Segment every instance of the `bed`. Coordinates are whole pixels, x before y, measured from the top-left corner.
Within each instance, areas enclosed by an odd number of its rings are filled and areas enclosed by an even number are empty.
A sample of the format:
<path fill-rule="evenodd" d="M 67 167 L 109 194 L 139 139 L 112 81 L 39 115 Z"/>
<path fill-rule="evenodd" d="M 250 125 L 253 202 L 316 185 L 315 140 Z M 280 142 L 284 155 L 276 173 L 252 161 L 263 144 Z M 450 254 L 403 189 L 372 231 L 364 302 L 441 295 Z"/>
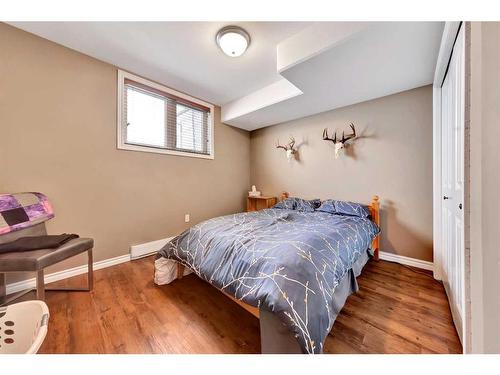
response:
<path fill-rule="evenodd" d="M 261 353 L 322 353 L 324 342 L 348 296 L 359 289 L 356 280 L 371 255 L 378 261 L 379 241 L 379 199 L 376 195 L 368 206 L 359 205 L 367 214 L 332 212 L 290 209 L 285 206 L 218 217 L 197 224 L 173 239 L 160 250 L 155 261 L 155 283 L 167 284 L 189 272 L 194 272 L 197 276 L 213 285 L 260 319 Z"/>

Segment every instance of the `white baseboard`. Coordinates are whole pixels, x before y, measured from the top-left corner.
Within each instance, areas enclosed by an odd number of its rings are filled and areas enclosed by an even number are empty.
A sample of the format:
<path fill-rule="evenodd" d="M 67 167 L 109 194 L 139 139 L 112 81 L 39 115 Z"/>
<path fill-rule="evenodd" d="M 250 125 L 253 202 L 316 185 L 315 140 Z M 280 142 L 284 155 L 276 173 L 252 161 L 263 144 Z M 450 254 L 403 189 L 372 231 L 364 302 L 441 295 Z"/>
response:
<path fill-rule="evenodd" d="M 88 268 L 87 264 L 80 266 L 61 271 L 60 271 L 45 275 L 45 284 L 87 273 Z M 15 293 L 24 290 L 34 288 L 36 285 L 36 279 L 34 278 L 29 279 L 5 285 L 7 294 Z M 98 270 L 129 261 L 130 261 L 130 254 L 124 255 L 104 260 L 92 263 L 94 270 Z"/>
<path fill-rule="evenodd" d="M 387 252 L 379 251 L 379 256 L 381 260 L 385 260 L 394 262 L 422 269 L 433 271 L 434 267 L 432 262 L 422 260 L 408 257 Z"/>
<path fill-rule="evenodd" d="M 170 237 L 168 238 L 162 239 L 142 244 L 136 245 L 130 247 L 130 258 L 133 260 L 150 255 L 157 252 L 174 237 Z"/>

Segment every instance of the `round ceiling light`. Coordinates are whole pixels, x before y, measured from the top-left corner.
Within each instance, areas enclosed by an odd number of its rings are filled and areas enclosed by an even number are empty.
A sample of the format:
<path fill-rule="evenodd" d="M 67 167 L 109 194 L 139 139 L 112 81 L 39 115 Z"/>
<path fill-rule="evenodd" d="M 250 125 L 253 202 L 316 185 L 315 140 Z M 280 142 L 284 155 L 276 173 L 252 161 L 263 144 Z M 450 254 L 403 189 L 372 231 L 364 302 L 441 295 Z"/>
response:
<path fill-rule="evenodd" d="M 247 49 L 250 43 L 250 37 L 248 33 L 243 29 L 237 26 L 226 26 L 220 30 L 217 34 L 216 39 L 217 44 L 225 54 L 231 57 L 237 57 L 242 55 Z"/>

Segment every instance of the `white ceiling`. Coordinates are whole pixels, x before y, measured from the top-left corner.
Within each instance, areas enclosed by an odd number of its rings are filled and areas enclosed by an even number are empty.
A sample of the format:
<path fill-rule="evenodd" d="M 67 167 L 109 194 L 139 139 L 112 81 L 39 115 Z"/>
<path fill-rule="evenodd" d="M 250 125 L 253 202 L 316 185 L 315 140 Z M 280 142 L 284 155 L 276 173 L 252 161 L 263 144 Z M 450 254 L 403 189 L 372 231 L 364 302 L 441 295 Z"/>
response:
<path fill-rule="evenodd" d="M 399 92 L 432 83 L 443 26 L 441 22 L 283 22 L 237 22 L 251 34 L 252 41 L 249 50 L 240 58 L 231 58 L 224 55 L 215 44 L 216 31 L 229 23 L 210 22 L 13 22 L 15 26 L 163 84 L 205 100 L 222 106 L 222 119 L 225 123 L 245 129 L 252 130 L 320 112 Z"/>
<path fill-rule="evenodd" d="M 248 51 L 241 58 L 231 58 L 222 53 L 215 43 L 216 34 L 219 29 L 231 23 L 223 22 L 10 22 L 11 25 L 112 64 L 214 104 L 221 105 L 275 82 L 281 78 L 276 69 L 276 44 L 312 24 L 307 22 L 238 22 L 237 24 L 249 32 L 252 40 Z"/>

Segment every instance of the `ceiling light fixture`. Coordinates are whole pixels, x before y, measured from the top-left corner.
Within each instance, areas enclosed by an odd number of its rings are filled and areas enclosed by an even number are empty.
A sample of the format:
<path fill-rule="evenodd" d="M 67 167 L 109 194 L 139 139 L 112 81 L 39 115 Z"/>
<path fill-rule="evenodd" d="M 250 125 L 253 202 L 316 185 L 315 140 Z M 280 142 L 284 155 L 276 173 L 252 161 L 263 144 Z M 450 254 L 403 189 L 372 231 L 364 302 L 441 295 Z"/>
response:
<path fill-rule="evenodd" d="M 216 40 L 217 44 L 225 54 L 231 57 L 237 57 L 242 55 L 247 49 L 250 43 L 250 36 L 245 30 L 240 27 L 236 26 L 226 26 L 218 31 L 216 36 Z"/>

